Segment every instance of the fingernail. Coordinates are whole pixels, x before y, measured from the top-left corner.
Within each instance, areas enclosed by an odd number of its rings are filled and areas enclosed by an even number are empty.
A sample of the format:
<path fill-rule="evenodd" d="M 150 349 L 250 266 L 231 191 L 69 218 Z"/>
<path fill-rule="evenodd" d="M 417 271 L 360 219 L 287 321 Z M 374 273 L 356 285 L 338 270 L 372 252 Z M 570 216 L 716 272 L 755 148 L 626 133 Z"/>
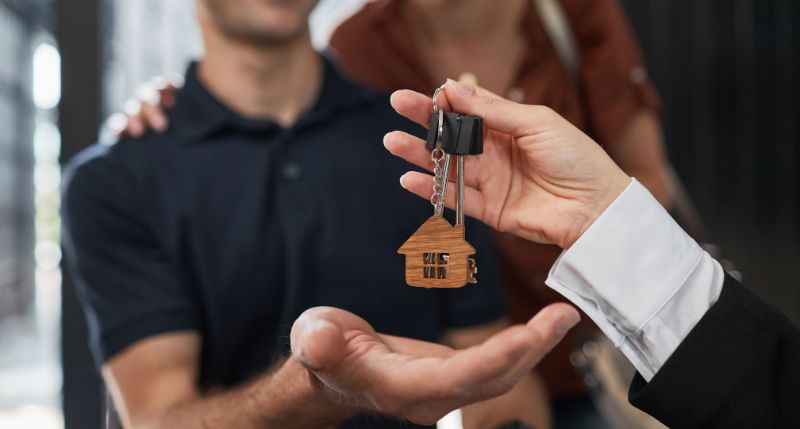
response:
<path fill-rule="evenodd" d="M 172 85 L 176 88 L 181 88 L 184 84 L 184 76 L 180 74 L 175 73 L 171 73 L 167 78 L 171 85 Z"/>
<path fill-rule="evenodd" d="M 111 132 L 118 135 L 124 131 L 127 126 L 128 119 L 124 114 L 120 113 L 115 113 L 109 117 L 106 123 L 108 127 Z"/>
<path fill-rule="evenodd" d="M 123 110 L 127 116 L 138 116 L 141 111 L 141 103 L 137 100 L 129 100 L 125 102 Z"/>
<path fill-rule="evenodd" d="M 160 117 L 155 117 L 153 120 L 153 125 L 156 130 L 156 131 L 161 132 L 165 131 L 167 127 L 167 124 L 164 118 Z"/>
<path fill-rule="evenodd" d="M 407 174 L 405 174 L 401 176 L 399 180 L 400 184 L 403 189 L 407 189 L 407 188 L 404 182 L 406 175 Z"/>
<path fill-rule="evenodd" d="M 138 98 L 143 102 L 149 105 L 158 105 L 160 101 L 160 95 L 156 89 L 149 85 L 142 85 L 137 92 Z"/>
<path fill-rule="evenodd" d="M 155 89 L 155 90 L 160 91 L 164 90 L 169 84 L 169 82 L 166 77 L 158 76 L 157 76 L 152 78 L 149 82 L 150 86 Z"/>
<path fill-rule="evenodd" d="M 577 312 L 574 312 L 564 319 L 565 320 L 560 321 L 556 329 L 559 335 L 564 335 L 571 329 L 579 323 L 581 319 Z"/>
<path fill-rule="evenodd" d="M 459 77 L 457 81 L 461 83 L 468 83 L 473 85 L 477 84 L 478 80 L 476 75 L 474 73 L 468 72 L 463 72 Z"/>
<path fill-rule="evenodd" d="M 448 79 L 446 83 L 446 85 L 452 88 L 458 92 L 460 94 L 464 96 L 468 96 L 472 95 L 472 91 L 466 86 L 454 80 L 450 79 Z"/>
<path fill-rule="evenodd" d="M 388 147 L 387 140 L 389 136 L 392 133 L 388 133 L 384 135 L 383 139 L 383 143 L 384 147 L 388 150 L 389 149 Z"/>

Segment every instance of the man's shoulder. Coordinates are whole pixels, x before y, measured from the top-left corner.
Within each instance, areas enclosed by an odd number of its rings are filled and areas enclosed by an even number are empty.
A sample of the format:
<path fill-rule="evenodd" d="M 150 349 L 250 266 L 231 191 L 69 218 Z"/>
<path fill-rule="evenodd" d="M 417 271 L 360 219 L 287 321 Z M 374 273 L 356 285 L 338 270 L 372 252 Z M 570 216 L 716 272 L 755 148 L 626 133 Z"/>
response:
<path fill-rule="evenodd" d="M 111 143 L 96 143 L 84 149 L 71 158 L 64 169 L 63 190 L 65 197 L 85 195 L 89 193 L 102 193 L 108 196 L 124 197 L 142 188 L 142 180 L 152 169 L 158 159 L 163 157 L 170 144 L 170 140 L 167 134 L 158 134 L 152 133 L 140 138 L 123 137 Z"/>

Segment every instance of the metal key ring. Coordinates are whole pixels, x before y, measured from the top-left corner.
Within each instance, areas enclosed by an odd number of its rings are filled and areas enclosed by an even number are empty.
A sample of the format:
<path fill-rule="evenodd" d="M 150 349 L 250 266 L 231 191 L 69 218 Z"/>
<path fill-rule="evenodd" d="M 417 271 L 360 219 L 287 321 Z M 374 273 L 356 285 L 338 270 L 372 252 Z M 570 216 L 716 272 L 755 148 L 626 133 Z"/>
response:
<path fill-rule="evenodd" d="M 444 90 L 445 86 L 446 85 L 442 85 L 436 89 L 433 95 L 433 108 L 434 114 L 438 114 L 438 120 L 436 144 L 436 148 L 441 148 L 441 141 L 443 134 L 443 111 L 439 108 L 438 103 L 438 97 L 440 92 Z"/>
<path fill-rule="evenodd" d="M 444 84 L 435 90 L 433 97 L 433 104 L 434 114 L 438 115 L 437 135 L 431 157 L 434 163 L 434 180 L 433 193 L 431 197 L 431 202 L 435 209 L 435 213 L 441 215 L 444 205 L 444 195 L 446 191 L 447 183 L 447 178 L 449 174 L 450 155 L 444 152 L 442 148 L 443 126 L 444 119 L 443 112 L 439 107 L 438 102 L 438 95 L 444 88 Z M 440 165 L 444 160 L 444 166 Z"/>
<path fill-rule="evenodd" d="M 433 95 L 433 107 L 434 113 L 435 113 L 439 112 L 438 101 L 438 96 L 443 89 L 444 91 L 445 85 L 442 85 L 436 89 Z"/>

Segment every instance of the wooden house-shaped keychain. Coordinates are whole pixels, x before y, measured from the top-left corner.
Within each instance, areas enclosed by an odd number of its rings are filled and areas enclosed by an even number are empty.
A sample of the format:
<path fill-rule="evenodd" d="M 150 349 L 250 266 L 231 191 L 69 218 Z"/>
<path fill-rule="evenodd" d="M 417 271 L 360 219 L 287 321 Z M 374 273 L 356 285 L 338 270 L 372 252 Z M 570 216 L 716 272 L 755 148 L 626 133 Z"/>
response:
<path fill-rule="evenodd" d="M 472 256 L 477 252 L 465 239 L 465 233 L 463 224 L 453 226 L 441 216 L 435 215 L 429 218 L 399 249 L 398 253 L 405 255 L 406 261 L 406 281 L 409 286 L 432 288 L 457 288 L 476 281 L 477 267 Z"/>
<path fill-rule="evenodd" d="M 438 108 L 437 97 L 443 87 L 439 87 L 433 95 L 433 109 L 426 146 L 431 150 L 431 158 L 434 164 L 434 182 L 431 202 L 434 207 L 434 214 L 418 228 L 416 232 L 398 249 L 398 253 L 406 256 L 406 281 L 409 286 L 432 288 L 458 288 L 477 281 L 477 263 L 471 256 L 477 252 L 465 239 L 464 213 L 463 208 L 464 182 L 464 155 L 479 155 L 483 150 L 483 131 L 482 118 L 463 115 L 453 112 L 444 112 Z M 451 225 L 443 216 L 445 197 L 449 175 L 451 154 L 456 157 L 457 192 L 455 201 L 456 217 L 456 226 Z"/>

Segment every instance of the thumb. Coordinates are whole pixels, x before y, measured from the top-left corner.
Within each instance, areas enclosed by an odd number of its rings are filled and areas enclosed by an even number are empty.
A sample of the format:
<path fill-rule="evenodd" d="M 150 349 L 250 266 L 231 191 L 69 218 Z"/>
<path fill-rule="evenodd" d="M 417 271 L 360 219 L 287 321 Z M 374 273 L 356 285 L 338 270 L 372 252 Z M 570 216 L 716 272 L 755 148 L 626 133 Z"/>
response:
<path fill-rule="evenodd" d="M 342 330 L 334 320 L 330 320 L 331 313 L 324 308 L 313 308 L 303 313 L 294 323 L 291 333 L 291 348 L 293 357 L 311 371 L 320 372 L 335 367 L 344 359 L 346 351 L 346 344 Z"/>
<path fill-rule="evenodd" d="M 454 111 L 483 118 L 485 125 L 489 128 L 517 137 L 533 133 L 547 123 L 555 113 L 550 109 L 543 106 L 525 105 L 512 102 L 474 85 L 461 83 L 448 79 L 445 85 L 445 92 L 449 106 Z"/>

